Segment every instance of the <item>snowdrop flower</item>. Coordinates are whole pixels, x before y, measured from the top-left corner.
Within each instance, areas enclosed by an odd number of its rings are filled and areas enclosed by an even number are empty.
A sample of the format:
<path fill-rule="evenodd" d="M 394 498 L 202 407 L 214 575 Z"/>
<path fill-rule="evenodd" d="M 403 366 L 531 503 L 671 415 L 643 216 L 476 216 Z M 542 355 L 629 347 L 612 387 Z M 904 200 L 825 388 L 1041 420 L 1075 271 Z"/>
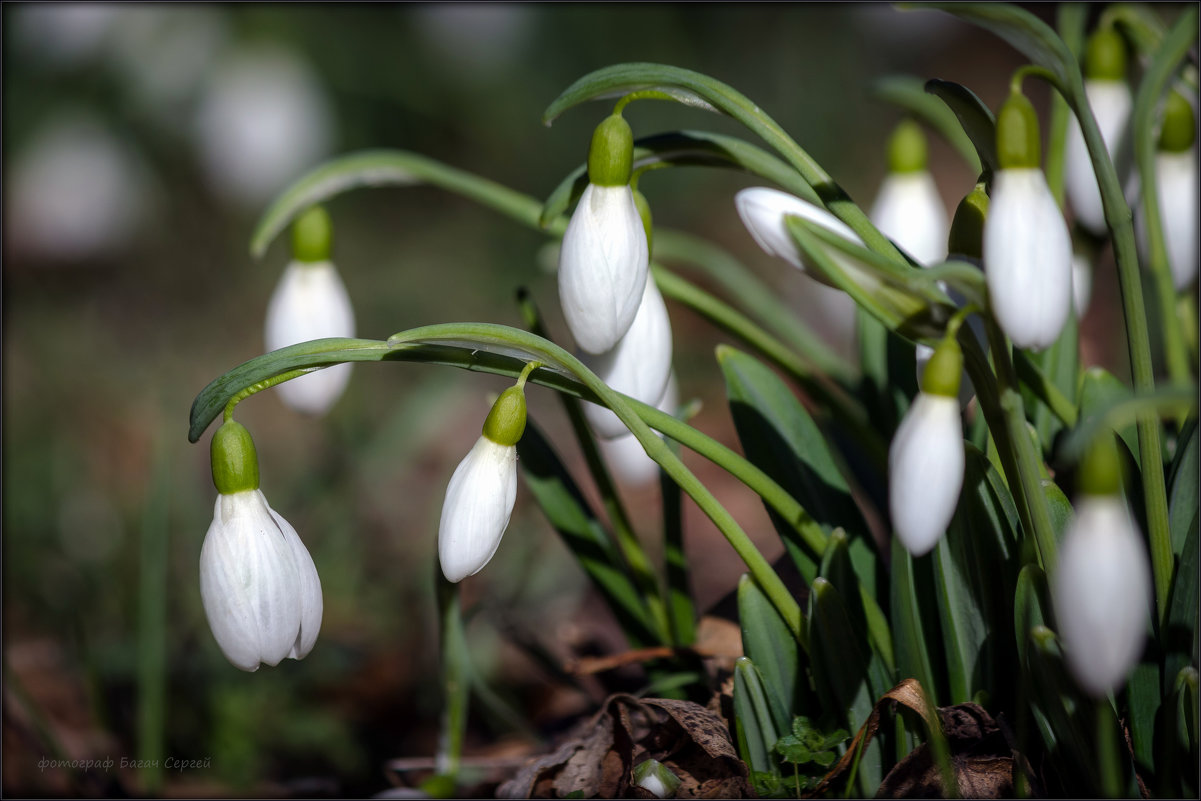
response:
<path fill-rule="evenodd" d="M 265 344 L 268 351 L 311 340 L 329 337 L 354 337 L 355 321 L 348 293 L 333 263 L 329 259 L 332 230 L 328 214 L 317 205 L 300 217 L 293 227 L 293 260 L 286 268 L 269 302 L 265 325 Z M 280 384 L 277 388 L 283 401 L 298 411 L 313 415 L 321 415 L 328 411 L 344 391 L 350 376 L 351 365 L 346 363 L 325 368 Z"/>
<path fill-rule="evenodd" d="M 538 363 L 530 362 L 522 373 L 516 385 L 504 390 L 485 419 L 481 436 L 453 473 L 445 494 L 438 534 L 439 557 L 442 571 L 448 581 L 457 582 L 480 571 L 493 558 L 509 521 L 515 504 L 517 481 L 517 443 L 524 432 L 526 421 L 525 380 Z"/>
<path fill-rule="evenodd" d="M 1066 224 L 1039 167 L 1040 156 L 1037 119 L 1032 105 L 1016 89 L 1002 107 L 997 119 L 997 144 L 999 167 L 993 180 L 993 189 L 983 233 L 983 258 L 992 311 L 1001 327 L 1017 347 L 1044 349 L 1056 341 L 1065 324 L 1072 307 L 1071 241 Z"/>
<path fill-rule="evenodd" d="M 894 531 L 906 549 L 914 556 L 924 555 L 933 549 L 946 530 L 954 514 L 964 479 L 965 462 L 959 404 L 957 397 L 962 369 L 962 354 L 953 336 L 941 342 L 927 365 L 918 394 L 897 430 L 889 450 L 889 500 Z"/>
<path fill-rule="evenodd" d="M 799 248 L 786 226 L 787 216 L 797 216 L 815 223 L 856 244 L 863 245 L 862 240 L 844 223 L 828 212 L 802 199 L 779 190 L 763 187 L 755 187 L 739 191 L 735 197 L 735 206 L 745 226 L 762 249 L 770 255 L 781 258 L 820 282 L 833 285 L 817 271 L 807 268 Z M 875 287 L 879 282 L 843 254 L 832 250 L 831 254 L 838 264 L 866 288 Z"/>
<path fill-rule="evenodd" d="M 630 327 L 639 308 L 649 269 L 649 251 L 645 233 L 629 182 L 631 175 L 633 140 L 629 126 L 619 114 L 613 114 L 601 123 L 594 132 L 588 158 L 589 185 L 584 191 L 564 234 L 560 251 L 558 278 L 560 301 L 566 322 L 577 344 L 586 352 L 597 354 L 612 349 Z"/>
<path fill-rule="evenodd" d="M 200 554 L 200 592 L 209 626 L 224 656 L 238 668 L 253 672 L 263 663 L 274 667 L 285 657 L 301 659 L 313 649 L 321 625 L 323 609 L 320 581 L 312 559 L 293 527 L 269 506 L 259 487 L 258 464 L 252 439 L 245 428 L 231 419 L 220 426 L 212 441 L 212 472 L 219 493 L 214 509 L 214 519 L 207 532 Z"/>
<path fill-rule="evenodd" d="M 1121 36 L 1115 29 L 1097 30 L 1089 39 L 1085 59 L 1085 93 L 1110 158 L 1114 157 L 1132 109 L 1132 94 L 1126 82 L 1126 48 Z M 1069 119 L 1064 156 L 1065 191 L 1078 222 L 1095 235 L 1104 236 L 1107 231 L 1100 191 L 1078 119 L 1072 114 Z"/>
<path fill-rule="evenodd" d="M 656 403 L 663 396 L 671 372 L 672 350 L 672 332 L 665 303 L 652 278 L 646 282 L 640 307 L 632 325 L 611 351 L 597 356 L 583 359 L 586 365 L 614 390 L 648 404 Z M 602 438 L 611 439 L 629 432 L 624 424 L 609 408 L 589 403 L 584 406 L 585 416 L 596 433 Z"/>
<path fill-rule="evenodd" d="M 1100 448 L 1093 448 L 1082 467 L 1081 496 L 1076 499 L 1076 514 L 1065 533 L 1058 554 L 1058 562 L 1051 586 L 1056 619 L 1068 667 L 1083 688 L 1098 697 L 1118 688 L 1136 664 L 1142 652 L 1151 608 L 1151 574 L 1145 545 L 1120 494 L 1117 454 L 1109 433 Z"/>
<path fill-rule="evenodd" d="M 636 766 L 633 771 L 633 783 L 657 798 L 665 798 L 674 797 L 678 788 L 681 783 L 681 779 L 663 763 L 653 759 L 647 759 Z"/>
<path fill-rule="evenodd" d="M 630 486 L 641 486 L 659 477 L 659 465 L 647 455 L 645 449 L 635 436 L 627 430 L 616 438 L 599 440 L 599 446 L 606 462 L 616 477 L 623 483 Z M 659 410 L 673 415 L 678 405 L 678 387 L 674 374 L 669 379 L 667 387 L 656 405 Z"/>
<path fill-rule="evenodd" d="M 1155 160 L 1155 167 L 1158 207 L 1173 283 L 1178 292 L 1186 288 L 1196 279 L 1198 268 L 1198 169 L 1196 149 L 1196 124 L 1192 105 L 1177 92 L 1171 92 L 1165 105 L 1163 125 Z M 1145 214 L 1139 213 L 1136 219 L 1136 231 L 1142 251 L 1148 253 L 1149 236 Z"/>
<path fill-rule="evenodd" d="M 927 168 L 926 139 L 917 123 L 907 119 L 898 126 L 889 142 L 888 171 L 870 213 L 870 219 L 878 229 L 925 267 L 940 262 L 946 258 L 949 222 L 946 211 L 934 180 Z"/>

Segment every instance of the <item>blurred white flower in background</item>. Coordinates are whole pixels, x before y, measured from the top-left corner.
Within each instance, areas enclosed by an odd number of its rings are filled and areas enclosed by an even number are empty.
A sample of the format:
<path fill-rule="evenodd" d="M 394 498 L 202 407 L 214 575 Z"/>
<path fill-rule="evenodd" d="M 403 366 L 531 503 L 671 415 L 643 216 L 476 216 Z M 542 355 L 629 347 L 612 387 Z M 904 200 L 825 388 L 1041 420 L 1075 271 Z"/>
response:
<path fill-rule="evenodd" d="M 63 68 L 77 67 L 99 55 L 120 11 L 118 6 L 100 3 L 40 3 L 21 6 L 14 10 L 12 21 L 16 45 L 36 54 L 39 60 Z"/>
<path fill-rule="evenodd" d="M 15 250 L 54 260 L 73 261 L 104 255 L 115 251 L 136 230 L 147 209 L 146 194 L 147 182 L 144 167 L 133 151 L 97 121 L 81 113 L 69 112 L 48 122 L 28 142 L 13 164 L 11 176 L 6 182 L 8 209 L 5 233 Z"/>
<path fill-rule="evenodd" d="M 214 190 L 229 200 L 258 209 L 278 191 L 330 153 L 335 133 L 328 100 L 309 65 L 300 57 L 287 50 L 272 46 L 255 46 L 225 56 L 204 87 L 195 119 L 196 142 L 206 175 Z"/>
<path fill-rule="evenodd" d="M 533 16 L 528 8 L 519 4 L 497 3 L 447 3 L 403 7 L 403 13 L 410 18 L 429 43 L 439 50 L 454 57 L 447 64 L 464 73 L 482 77 L 487 74 L 478 72 L 482 68 L 494 68 L 511 63 L 524 56 L 526 43 L 530 37 Z"/>

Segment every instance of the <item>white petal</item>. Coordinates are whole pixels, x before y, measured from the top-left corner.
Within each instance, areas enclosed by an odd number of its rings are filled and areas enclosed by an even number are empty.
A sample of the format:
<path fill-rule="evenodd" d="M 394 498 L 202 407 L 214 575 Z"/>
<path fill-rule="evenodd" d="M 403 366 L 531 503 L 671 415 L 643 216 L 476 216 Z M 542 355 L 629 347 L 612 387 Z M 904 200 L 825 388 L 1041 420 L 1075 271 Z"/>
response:
<path fill-rule="evenodd" d="M 925 267 L 943 261 L 947 255 L 949 224 L 947 212 L 931 174 L 926 171 L 891 173 L 885 177 L 870 213 L 870 219 L 879 230 Z"/>
<path fill-rule="evenodd" d="M 1040 169 L 1001 169 L 996 174 L 983 236 L 983 258 L 992 310 L 999 324 L 1017 347 L 1045 349 L 1056 340 L 1068 318 L 1072 302 L 1071 242 L 1066 224 Z"/>
<path fill-rule="evenodd" d="M 652 278 L 646 282 L 641 304 L 633 323 L 612 350 L 595 357 L 583 359 L 586 365 L 613 389 L 648 404 L 656 403 L 663 395 L 671 372 L 672 348 L 672 333 L 665 303 Z M 586 417 L 595 432 L 602 438 L 612 438 L 627 433 L 627 428 L 611 410 L 595 404 L 585 404 L 584 409 Z"/>
<path fill-rule="evenodd" d="M 603 456 L 610 469 L 620 482 L 629 486 L 640 486 L 659 478 L 659 465 L 647 455 L 642 445 L 634 435 L 627 430 L 624 434 L 612 439 L 600 439 L 599 444 Z M 669 380 L 667 388 L 656 406 L 662 411 L 673 415 L 678 404 L 678 390 L 674 374 Z"/>
<path fill-rule="evenodd" d="M 259 489 L 218 496 L 214 510 L 214 519 L 203 543 L 200 560 L 200 587 L 203 604 L 210 627 L 221 650 L 234 666 L 253 672 L 262 663 L 275 666 L 294 646 L 301 628 L 301 610 L 298 593 L 299 580 L 293 549 Z"/>
<path fill-rule="evenodd" d="M 896 432 L 889 453 L 889 483 L 890 509 L 895 533 L 909 552 L 917 557 L 929 552 L 946 530 L 954 514 L 964 478 L 964 452 L 959 406 L 956 398 L 919 393 Z"/>
<path fill-rule="evenodd" d="M 1094 695 L 1102 695 L 1120 685 L 1137 662 L 1143 650 L 1150 610 L 1151 584 L 1149 563 L 1144 544 L 1122 500 L 1116 496 L 1085 496 L 1077 501 L 1076 515 L 1065 534 L 1058 556 L 1058 564 L 1052 587 L 1056 620 L 1069 668 L 1082 686 Z"/>
<path fill-rule="evenodd" d="M 329 262 L 308 263 L 292 262 L 286 268 L 269 302 L 265 326 L 265 344 L 268 351 L 311 340 L 329 337 L 355 337 L 355 319 L 348 292 L 333 264 Z M 302 412 L 317 415 L 325 413 L 341 395 L 349 379 L 351 364 L 343 364 L 327 368 L 283 383 L 277 389 L 285 403 Z"/>
<path fill-rule="evenodd" d="M 300 622 L 299 631 L 288 654 L 289 658 L 302 659 L 313 649 L 319 633 L 323 615 L 323 600 L 320 581 L 313 559 L 294 528 L 272 508 L 270 513 L 282 532 L 291 550 L 294 564 L 297 572 L 297 584 L 294 593 L 299 602 Z"/>
<path fill-rule="evenodd" d="M 1091 301 L 1093 278 L 1093 265 L 1086 256 L 1078 252 L 1074 252 L 1072 258 L 1072 271 L 1073 305 L 1077 319 L 1082 319 L 1087 311 Z"/>
<path fill-rule="evenodd" d="M 602 353 L 612 348 L 632 324 L 640 303 L 648 272 L 648 247 L 644 228 L 629 186 L 605 187 L 590 184 L 585 190 L 564 234 L 560 251 L 558 283 L 561 305 L 567 324 L 580 348 L 590 353 Z"/>
<path fill-rule="evenodd" d="M 1107 230 L 1098 184 L 1078 120 L 1073 113 L 1069 119 L 1064 158 L 1065 189 L 1076 219 L 1096 235 L 1104 235 Z M 1111 160 L 1116 151 L 1132 107 L 1132 96 L 1129 88 L 1124 81 L 1085 81 L 1086 94 Z"/>
<path fill-rule="evenodd" d="M 1156 159 L 1156 171 L 1160 212 L 1169 262 L 1175 287 L 1178 291 L 1187 288 L 1196 278 L 1198 270 L 1198 172 L 1196 151 L 1190 150 L 1182 153 L 1158 153 Z"/>
<path fill-rule="evenodd" d="M 439 528 L 439 558 L 444 575 L 449 581 L 456 582 L 479 571 L 489 562 L 497 549 L 510 518 L 515 503 L 517 478 L 515 447 L 501 445 L 481 436 L 456 469 L 446 491 Z"/>

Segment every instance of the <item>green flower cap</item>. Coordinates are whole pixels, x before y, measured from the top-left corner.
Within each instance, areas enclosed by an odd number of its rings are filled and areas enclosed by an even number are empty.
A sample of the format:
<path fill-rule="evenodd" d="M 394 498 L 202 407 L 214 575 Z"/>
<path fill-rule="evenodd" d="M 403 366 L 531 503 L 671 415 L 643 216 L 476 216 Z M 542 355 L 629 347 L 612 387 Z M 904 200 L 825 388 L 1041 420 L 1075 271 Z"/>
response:
<path fill-rule="evenodd" d="M 226 495 L 257 489 L 260 485 L 259 470 L 256 451 L 253 441 L 247 429 L 235 420 L 228 420 L 221 425 L 214 434 L 211 444 L 211 467 L 214 484 L 220 493 Z"/>
<path fill-rule="evenodd" d="M 1032 104 L 1016 87 L 1002 106 L 997 117 L 996 128 L 998 162 L 1001 169 L 1039 168 L 1041 160 L 1038 119 Z"/>
<path fill-rule="evenodd" d="M 948 337 L 939 344 L 925 367 L 921 382 L 921 391 L 926 394 L 957 398 L 963 369 L 963 359 L 961 350 L 955 338 Z"/>
<path fill-rule="evenodd" d="M 651 253 L 653 241 L 653 231 L 651 210 L 648 202 L 645 197 L 639 190 L 635 189 L 633 193 L 635 205 L 642 221 L 647 240 L 648 250 L 648 254 Z"/>
<path fill-rule="evenodd" d="M 629 184 L 632 168 L 633 135 L 629 125 L 620 114 L 615 113 L 603 120 L 594 131 L 590 146 L 588 158 L 588 173 L 590 183 L 600 186 L 621 186 Z"/>
<path fill-rule="evenodd" d="M 1127 68 L 1127 57 L 1125 41 L 1115 28 L 1102 28 L 1094 32 L 1088 39 L 1084 62 L 1084 78 L 1092 80 L 1120 81 L 1125 79 Z"/>
<path fill-rule="evenodd" d="M 332 224 L 329 216 L 322 206 L 313 206 L 296 219 L 292 228 L 292 244 L 293 256 L 297 261 L 310 263 L 328 261 L 330 257 L 332 238 Z"/>
<path fill-rule="evenodd" d="M 1183 152 L 1191 149 L 1196 139 L 1196 123 L 1192 106 L 1178 91 L 1172 91 L 1165 102 L 1162 127 L 1158 146 L 1159 150 L 1175 153 Z"/>
<path fill-rule="evenodd" d="M 1107 430 L 1095 438 L 1086 451 L 1080 465 L 1078 481 L 1078 488 L 1081 493 L 1095 496 L 1116 495 L 1121 489 L 1121 466 L 1114 433 Z"/>
<path fill-rule="evenodd" d="M 526 404 L 523 385 L 514 385 L 501 393 L 485 420 L 482 431 L 483 436 L 500 445 L 513 446 L 519 441 L 524 432 L 526 421 Z"/>
<path fill-rule="evenodd" d="M 948 240 L 948 253 L 961 255 L 978 259 L 982 257 L 982 245 L 984 224 L 987 216 L 989 199 L 982 184 L 978 184 L 958 205 L 950 228 Z"/>
<path fill-rule="evenodd" d="M 926 170 L 928 158 L 926 137 L 918 124 L 908 117 L 898 124 L 891 136 L 888 145 L 888 170 L 892 173 L 912 173 Z"/>

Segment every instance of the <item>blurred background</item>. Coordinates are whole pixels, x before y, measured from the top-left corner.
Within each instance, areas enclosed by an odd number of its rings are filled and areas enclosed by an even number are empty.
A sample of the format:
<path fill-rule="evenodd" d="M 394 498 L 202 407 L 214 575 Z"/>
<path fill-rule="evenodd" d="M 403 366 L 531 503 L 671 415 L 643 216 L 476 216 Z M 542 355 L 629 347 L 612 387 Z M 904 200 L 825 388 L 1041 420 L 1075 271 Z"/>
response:
<path fill-rule="evenodd" d="M 302 535 L 319 569 L 326 601 L 323 631 L 311 656 L 247 675 L 224 661 L 205 623 L 198 591 L 198 555 L 214 502 L 206 434 L 196 446 L 185 439 L 190 401 L 209 380 L 262 351 L 263 310 L 289 254 L 280 241 L 258 262 L 248 255 L 249 232 L 275 193 L 328 157 L 369 146 L 414 150 L 541 198 L 584 159 L 591 130 L 611 106 L 586 104 L 544 128 L 540 113 L 561 90 L 590 70 L 621 61 L 656 61 L 702 71 L 738 88 L 778 121 L 866 208 L 884 173 L 884 144 L 900 113 L 871 97 L 871 80 L 892 73 L 963 82 L 995 109 L 1021 57 L 989 36 L 937 12 L 899 12 L 881 5 L 203 5 L 3 5 L 3 792 L 8 795 L 372 795 L 409 782 L 401 768 L 435 753 L 439 707 L 433 586 L 437 521 L 444 487 L 505 380 L 442 368 L 393 363 L 357 366 L 347 393 L 326 419 L 306 419 L 266 392 L 239 407 L 239 418 L 256 436 L 265 495 Z M 355 305 L 360 336 L 375 338 L 429 323 L 474 320 L 522 325 L 513 292 L 527 286 L 561 338 L 554 279 L 538 263 L 544 237 L 439 189 L 364 189 L 333 200 L 334 254 Z M 473 663 L 497 698 L 474 706 L 468 755 L 528 751 L 560 721 L 591 713 L 597 695 L 567 686 L 530 655 L 620 650 L 619 631 L 525 491 L 495 561 L 464 586 Z M 705 234 L 746 261 L 849 355 L 848 314 L 809 282 L 761 253 L 733 214 L 732 194 L 754 180 L 728 171 L 657 171 L 641 182 L 659 225 Z M 704 403 L 693 424 L 736 447 L 712 351 L 723 338 L 685 309 L 671 306 L 681 395 Z M 697 601 L 703 610 L 735 588 L 741 565 L 706 520 L 688 507 L 686 533 Z M 745 135 L 731 120 L 676 105 L 640 102 L 626 112 L 637 136 L 683 127 Z M 781 550 L 759 502 L 696 458 L 686 459 L 772 557 Z M 1086 361 L 1107 360 L 1116 292 L 1102 270 L 1085 327 Z M 945 143 L 931 137 L 932 166 L 950 210 L 975 179 Z M 534 389 L 531 414 L 574 466 L 581 461 L 556 398 Z M 627 500 L 649 532 L 657 525 L 658 489 L 627 487 Z M 109 766 L 62 768 L 59 760 L 112 760 Z M 1038 107 L 1046 108 L 1045 87 L 1026 82 Z"/>

